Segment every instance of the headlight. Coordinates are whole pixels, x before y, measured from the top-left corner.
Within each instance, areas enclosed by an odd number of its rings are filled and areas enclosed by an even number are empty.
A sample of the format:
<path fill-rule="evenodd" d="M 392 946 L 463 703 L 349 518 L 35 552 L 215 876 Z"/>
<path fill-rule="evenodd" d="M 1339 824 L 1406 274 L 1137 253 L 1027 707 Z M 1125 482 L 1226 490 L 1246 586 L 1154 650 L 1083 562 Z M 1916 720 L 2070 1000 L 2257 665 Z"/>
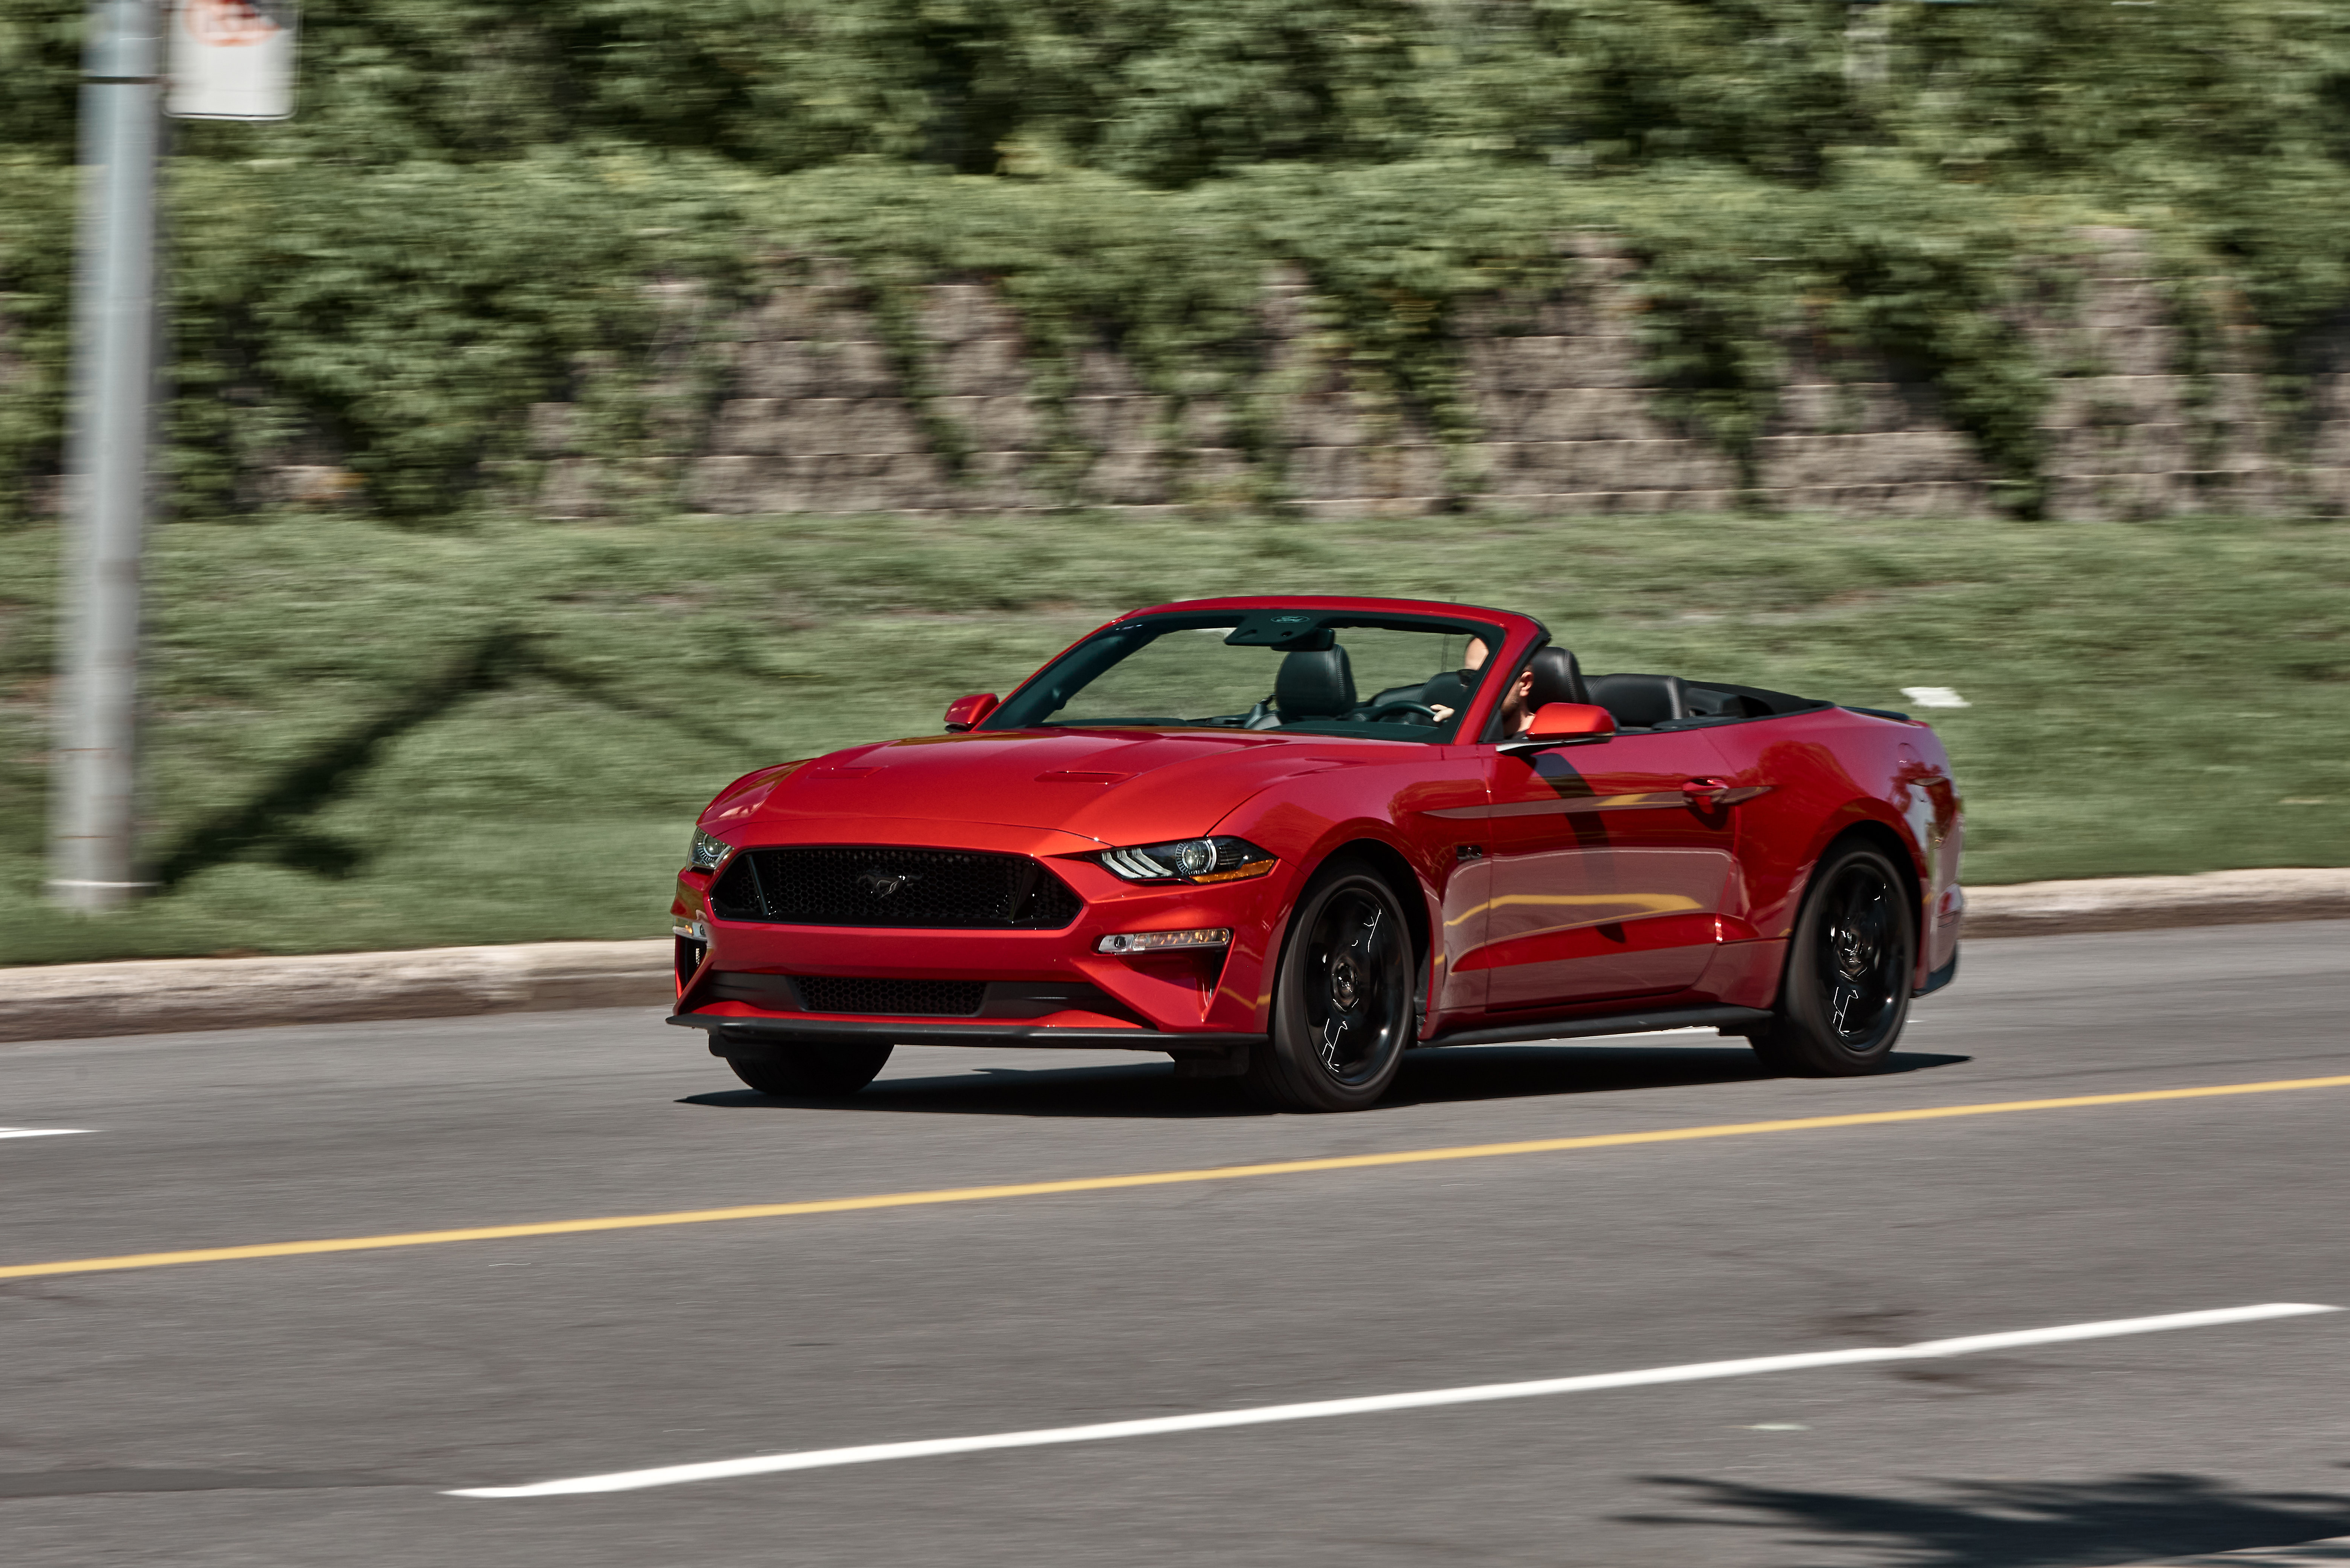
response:
<path fill-rule="evenodd" d="M 1125 879 L 1139 881 L 1180 880 L 1209 884 L 1249 878 L 1269 873 L 1276 862 L 1271 854 L 1238 837 L 1219 836 L 1170 842 L 1103 851 L 1096 857 L 1101 865 Z"/>
<path fill-rule="evenodd" d="M 732 846 L 712 835 L 698 829 L 693 834 L 690 850 L 690 863 L 693 868 L 706 871 L 713 868 L 732 852 Z"/>

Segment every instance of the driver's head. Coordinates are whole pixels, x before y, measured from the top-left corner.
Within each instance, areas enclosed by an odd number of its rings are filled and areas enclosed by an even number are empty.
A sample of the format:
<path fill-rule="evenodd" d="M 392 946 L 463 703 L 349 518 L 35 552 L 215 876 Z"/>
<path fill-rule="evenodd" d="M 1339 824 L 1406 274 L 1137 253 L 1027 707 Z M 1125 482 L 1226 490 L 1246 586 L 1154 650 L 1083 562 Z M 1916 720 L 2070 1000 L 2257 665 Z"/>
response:
<path fill-rule="evenodd" d="M 1534 670 L 1530 667 L 1521 672 L 1503 697 L 1501 707 L 1503 732 L 1508 734 L 1515 734 L 1523 731 L 1531 722 L 1532 714 L 1529 704 L 1534 684 Z"/>

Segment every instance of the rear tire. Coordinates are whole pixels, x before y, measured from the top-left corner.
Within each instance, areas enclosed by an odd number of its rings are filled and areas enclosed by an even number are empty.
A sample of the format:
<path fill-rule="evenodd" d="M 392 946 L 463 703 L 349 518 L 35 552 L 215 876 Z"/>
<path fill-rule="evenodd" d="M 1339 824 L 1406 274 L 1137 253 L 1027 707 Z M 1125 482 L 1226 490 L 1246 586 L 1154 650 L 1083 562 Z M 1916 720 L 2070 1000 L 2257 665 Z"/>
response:
<path fill-rule="evenodd" d="M 803 1043 L 775 1046 L 754 1055 L 727 1056 L 728 1064 L 742 1082 L 762 1094 L 788 1098 L 841 1097 L 856 1093 L 873 1080 L 889 1060 L 893 1045 L 856 1043 Z"/>
<path fill-rule="evenodd" d="M 1314 1113 L 1360 1110 L 1374 1105 L 1392 1084 L 1405 1051 L 1416 1039 L 1412 944 L 1401 907 L 1385 881 L 1354 862 L 1337 862 L 1315 873 L 1293 911 L 1275 982 L 1271 1036 L 1266 1045 L 1252 1050 L 1243 1083 L 1253 1098 L 1278 1109 Z"/>
<path fill-rule="evenodd" d="M 1860 1075 L 1882 1070 L 1906 1023 L 1912 990 L 1917 950 L 1917 912 L 1891 860 L 1875 847 L 1856 844 L 1830 853 L 1816 869 L 1796 923 L 1772 1022 L 1749 1038 L 1763 1064 L 1781 1074 L 1805 1076 Z"/>

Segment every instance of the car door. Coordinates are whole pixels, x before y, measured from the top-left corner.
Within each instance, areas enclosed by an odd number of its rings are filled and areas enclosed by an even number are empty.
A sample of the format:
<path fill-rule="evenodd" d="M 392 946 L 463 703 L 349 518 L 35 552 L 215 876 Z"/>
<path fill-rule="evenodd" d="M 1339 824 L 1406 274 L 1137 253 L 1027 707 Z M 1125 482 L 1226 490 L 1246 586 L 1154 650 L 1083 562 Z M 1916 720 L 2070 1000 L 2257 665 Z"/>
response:
<path fill-rule="evenodd" d="M 1486 928 L 1490 900 L 1490 867 L 1485 857 L 1488 748 L 1462 745 L 1430 748 L 1430 760 L 1406 772 L 1388 805 L 1390 818 L 1416 850 L 1438 894 L 1438 929 L 1432 933 L 1430 986 L 1426 1010 L 1432 1014 L 1474 1012 L 1485 1005 L 1487 976 L 1473 961 Z"/>
<path fill-rule="evenodd" d="M 1529 1008 L 1669 993 L 1696 985 L 1720 940 L 1717 920 L 1733 877 L 1733 812 L 1721 802 L 1725 760 L 1701 731 L 1617 734 L 1604 741 L 1518 753 L 1490 747 L 1489 901 L 1483 944 L 1468 962 L 1487 973 L 1489 1008 Z"/>

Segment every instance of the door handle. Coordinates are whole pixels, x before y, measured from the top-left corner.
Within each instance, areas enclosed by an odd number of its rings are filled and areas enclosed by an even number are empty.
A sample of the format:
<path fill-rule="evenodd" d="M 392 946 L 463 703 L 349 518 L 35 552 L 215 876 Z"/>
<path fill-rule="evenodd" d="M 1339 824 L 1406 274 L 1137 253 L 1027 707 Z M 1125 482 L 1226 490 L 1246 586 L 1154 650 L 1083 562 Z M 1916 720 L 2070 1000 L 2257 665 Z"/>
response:
<path fill-rule="evenodd" d="M 1685 801 L 1691 806 L 1705 808 L 1741 803 L 1769 792 L 1772 786 L 1766 784 L 1740 786 L 1721 778 L 1707 776 L 1689 779 L 1680 786 Z"/>

